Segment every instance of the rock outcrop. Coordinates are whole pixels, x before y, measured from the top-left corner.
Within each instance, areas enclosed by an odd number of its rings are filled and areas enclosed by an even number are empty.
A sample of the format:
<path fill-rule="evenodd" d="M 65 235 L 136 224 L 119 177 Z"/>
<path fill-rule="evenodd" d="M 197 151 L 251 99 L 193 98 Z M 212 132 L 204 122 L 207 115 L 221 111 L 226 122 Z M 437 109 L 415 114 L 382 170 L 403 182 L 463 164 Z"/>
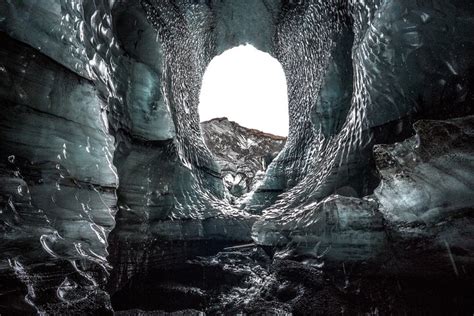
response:
<path fill-rule="evenodd" d="M 258 182 L 263 176 L 268 166 L 278 154 L 285 144 L 286 138 L 266 133 L 253 129 L 246 128 L 225 118 L 217 118 L 201 123 L 202 134 L 205 142 L 209 149 L 213 154 L 221 169 L 221 173 L 227 188 L 232 195 L 236 197 L 240 197 L 245 194 L 256 188 Z"/>

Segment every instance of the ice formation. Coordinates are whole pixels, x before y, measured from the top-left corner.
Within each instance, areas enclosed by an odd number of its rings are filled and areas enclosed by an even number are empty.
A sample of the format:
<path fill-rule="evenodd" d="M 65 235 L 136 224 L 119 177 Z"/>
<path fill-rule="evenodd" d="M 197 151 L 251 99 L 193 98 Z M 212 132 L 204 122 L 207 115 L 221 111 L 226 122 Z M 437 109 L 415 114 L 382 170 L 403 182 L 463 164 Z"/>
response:
<path fill-rule="evenodd" d="M 379 275 L 412 276 L 458 276 L 457 282 L 473 280 L 474 256 L 473 198 L 474 6 L 471 0 L 398 0 L 205 0 L 9 0 L 0 2 L 0 98 L 3 109 L 0 121 L 0 314 L 104 314 L 113 310 L 211 308 L 212 302 L 203 298 L 215 295 L 222 310 L 237 311 L 232 298 L 250 308 L 262 304 L 258 297 L 243 297 L 245 285 L 278 301 L 272 312 L 303 312 L 306 294 L 334 306 L 348 306 L 339 295 L 351 285 L 326 287 L 319 270 L 323 265 L 336 270 L 352 262 L 376 266 Z M 204 72 L 211 59 L 230 48 L 247 43 L 275 57 L 282 64 L 287 80 L 290 120 L 287 144 L 269 166 L 259 186 L 237 207 L 230 204 L 219 166 L 204 142 L 198 116 L 199 93 Z M 183 287 L 169 281 L 169 271 L 182 271 L 182 266 L 211 278 L 223 274 L 231 290 L 224 295 L 222 286 L 203 285 L 191 277 Z M 215 255 L 225 247 L 254 242 L 262 247 L 252 253 L 230 251 Z M 152 298 L 153 293 L 185 295 L 187 305 Z M 351 311 L 367 313 L 376 311 L 378 306 L 359 306 Z M 459 304 L 466 312 L 473 306 Z M 283 261 L 290 257 L 304 261 Z"/>

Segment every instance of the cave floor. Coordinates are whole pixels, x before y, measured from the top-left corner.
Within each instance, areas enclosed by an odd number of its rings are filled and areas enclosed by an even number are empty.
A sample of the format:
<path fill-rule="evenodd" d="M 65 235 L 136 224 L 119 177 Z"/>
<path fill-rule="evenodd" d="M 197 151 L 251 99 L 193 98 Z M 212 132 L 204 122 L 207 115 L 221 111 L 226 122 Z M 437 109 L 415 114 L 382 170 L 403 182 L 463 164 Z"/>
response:
<path fill-rule="evenodd" d="M 313 257 L 296 257 L 286 254 L 284 250 L 275 252 L 255 246 L 220 251 L 214 255 L 194 258 L 181 263 L 151 271 L 145 275 L 135 277 L 123 288 L 112 296 L 112 304 L 118 315 L 194 315 L 200 313 L 211 315 L 247 314 L 252 315 L 353 315 L 358 314 L 383 315 L 387 314 L 400 315 L 470 315 L 474 309 L 474 279 L 466 276 L 446 275 L 442 276 L 392 275 L 383 272 L 384 267 L 363 263 L 332 264 Z"/>

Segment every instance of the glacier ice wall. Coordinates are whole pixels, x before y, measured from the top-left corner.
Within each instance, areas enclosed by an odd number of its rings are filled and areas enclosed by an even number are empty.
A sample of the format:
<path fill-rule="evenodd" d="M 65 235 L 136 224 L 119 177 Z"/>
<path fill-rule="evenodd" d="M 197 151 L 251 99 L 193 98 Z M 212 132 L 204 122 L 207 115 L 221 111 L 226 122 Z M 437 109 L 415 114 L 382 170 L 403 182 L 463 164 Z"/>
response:
<path fill-rule="evenodd" d="M 275 202 L 276 194 L 284 192 L 276 209 L 318 200 L 339 189 L 348 187 L 359 196 L 369 193 L 377 183 L 370 174 L 371 144 L 400 140 L 412 133 L 411 125 L 417 119 L 464 115 L 472 111 L 472 63 L 468 54 L 473 50 L 472 33 L 472 5 L 464 0 L 454 5 L 437 2 L 383 1 L 335 3 L 306 1 L 303 5 L 288 9 L 285 14 L 294 14 L 295 17 L 282 19 L 276 37 L 277 47 L 281 47 L 282 56 L 278 56 L 288 77 L 288 83 L 291 130 L 286 148 L 271 167 L 266 180 L 251 202 L 256 210 Z M 329 120 L 322 115 L 326 108 L 333 111 Z M 297 31 L 308 25 L 315 26 L 304 32 Z M 351 82 L 347 82 L 347 75 L 352 74 Z M 354 44 L 346 45 L 352 36 Z M 315 16 L 328 18 L 317 20 Z M 352 58 L 346 58 L 349 50 Z"/>
<path fill-rule="evenodd" d="M 114 139 L 108 132 L 103 113 L 105 106 L 92 83 L 30 47 L 1 33 L 0 65 L 3 78 L 0 85 L 0 91 L 3 114 L 1 120 L 1 202 L 2 258 L 1 262 L 2 286 L 10 286 L 15 278 L 29 288 L 25 300 L 41 312 L 63 307 L 70 303 L 81 305 L 87 299 L 97 305 L 104 305 L 106 294 L 99 288 L 110 267 L 107 261 L 107 236 L 115 225 L 117 174 L 113 165 Z M 6 294 L 1 296 L 4 303 L 12 299 Z M 96 292 L 97 301 L 89 297 L 91 292 Z M 55 302 L 49 297 L 56 297 Z"/>
<path fill-rule="evenodd" d="M 118 81 L 128 83 L 128 88 L 123 90 L 120 106 L 128 108 L 119 112 L 131 124 L 118 130 L 119 139 L 114 159 L 119 177 L 117 226 L 111 237 L 111 261 L 115 268 L 111 280 L 111 291 L 117 290 L 135 276 L 167 260 L 167 251 L 162 251 L 163 245 L 170 240 L 180 242 L 193 241 L 197 244 L 190 248 L 179 246 L 175 260 L 182 260 L 191 254 L 200 252 L 204 246 L 198 242 L 211 239 L 233 241 L 249 240 L 252 218 L 245 213 L 232 208 L 225 197 L 224 185 L 218 167 L 202 139 L 198 113 L 199 91 L 205 68 L 215 54 L 209 38 L 209 11 L 206 5 L 195 4 L 190 7 L 183 2 L 179 5 L 165 1 L 156 8 L 147 3 L 143 5 L 157 18 L 149 20 L 139 1 L 120 1 L 115 3 L 112 13 L 115 19 L 117 37 L 127 59 L 129 72 L 125 73 L 124 67 L 117 69 Z M 122 125 L 125 119 L 121 117 L 116 120 Z"/>
<path fill-rule="evenodd" d="M 325 260 L 349 263 L 354 261 L 383 262 L 384 274 L 393 274 L 394 265 L 397 275 L 412 274 L 422 268 L 424 274 L 450 275 L 454 273 L 459 275 L 458 266 L 464 266 L 464 274 L 468 275 L 473 263 L 474 245 L 472 208 L 474 192 L 473 177 L 473 116 L 448 120 L 420 120 L 415 125 L 416 135 L 402 142 L 391 145 L 377 145 L 374 149 L 375 160 L 382 180 L 373 195 L 360 198 L 331 195 L 321 201 L 295 208 L 291 212 L 280 216 L 271 212 L 254 224 L 254 239 L 262 245 L 281 245 L 289 252 L 324 256 Z"/>
<path fill-rule="evenodd" d="M 471 239 L 468 234 L 455 232 L 464 224 L 471 228 L 471 222 L 467 218 L 441 226 L 444 219 L 467 213 L 472 209 L 471 190 L 472 172 L 468 167 L 472 153 L 472 144 L 463 136 L 457 145 L 469 152 L 460 156 L 455 147 L 446 146 L 453 156 L 444 156 L 439 163 L 430 157 L 426 165 L 418 167 L 420 161 L 410 162 L 413 157 L 420 159 L 409 144 L 396 145 L 409 151 L 405 159 L 397 150 L 393 163 L 406 165 L 401 170 L 390 168 L 378 169 L 383 179 L 374 196 L 359 198 L 372 193 L 378 182 L 373 173 L 371 148 L 378 143 L 391 143 L 402 140 L 416 131 L 431 150 L 451 138 L 458 139 L 457 135 L 469 135 L 469 119 L 459 127 L 457 122 L 441 123 L 414 123 L 417 119 L 436 119 L 463 116 L 472 112 L 472 61 L 468 55 L 472 52 L 473 6 L 467 2 L 459 2 L 456 6 L 439 2 L 382 1 L 378 3 L 349 2 L 343 10 L 348 16 L 347 22 L 353 34 L 351 57 L 353 76 L 351 89 L 338 78 L 335 66 L 347 67 L 347 59 L 341 53 L 333 54 L 315 77 L 319 86 L 318 100 L 309 100 L 307 107 L 314 107 L 312 120 L 305 129 L 293 128 L 296 133 L 308 133 L 313 139 L 297 150 L 293 148 L 291 132 L 286 148 L 272 165 L 263 186 L 254 193 L 254 209 L 270 205 L 253 228 L 255 242 L 265 245 L 288 245 L 293 250 L 308 253 L 324 254 L 325 258 L 345 261 L 371 259 L 387 255 L 387 239 L 393 245 L 392 233 L 403 241 L 437 235 L 453 236 L 454 242 L 469 261 L 473 253 L 466 245 Z M 352 100 L 346 106 L 347 116 L 333 126 L 341 126 L 330 131 L 320 114 L 326 106 L 337 111 L 344 102 L 344 95 L 351 90 Z M 405 234 L 406 227 L 420 222 L 429 227 L 418 234 Z M 429 244 L 434 247 L 424 253 L 445 253 L 446 246 L 439 240 Z M 389 219 L 402 218 L 393 231 L 383 223 Z M 334 31 L 331 37 L 337 46 L 337 36 L 351 36 L 350 32 Z M 333 30 L 331 20 L 323 22 L 327 30 Z M 378 151 L 381 147 L 376 147 L 375 162 L 380 166 Z M 452 174 L 446 170 L 445 164 L 453 164 Z M 331 92 L 335 92 L 335 104 L 331 106 Z M 438 133 L 450 135 L 445 138 L 437 138 Z M 442 179 L 446 179 L 446 185 L 436 185 Z M 291 93 L 298 90 L 289 86 L 291 107 Z M 406 176 L 405 172 L 414 172 L 413 178 Z M 292 102 L 305 102 L 301 96 Z M 310 2 L 303 12 L 310 13 Z M 332 119 L 342 118 L 333 112 Z M 294 83 L 304 84 L 303 80 Z"/>
<path fill-rule="evenodd" d="M 112 162 L 115 149 L 115 140 L 110 131 L 108 117 L 109 102 L 106 85 L 107 72 L 100 54 L 106 49 L 113 50 L 114 44 L 107 30 L 107 6 L 95 3 L 48 1 L 8 1 L 1 4 L 2 89 L 0 94 L 5 115 L 1 117 L 2 211 L 2 287 L 2 305 L 24 312 L 57 313 L 78 311 L 91 312 L 110 310 L 110 302 L 104 288 L 111 267 L 108 261 L 108 235 L 115 225 L 118 179 L 116 169 Z M 23 296 L 23 301 L 16 299 Z"/>
<path fill-rule="evenodd" d="M 450 120 L 441 120 L 433 121 L 421 120 L 413 125 L 418 135 L 403 142 L 392 145 L 377 145 L 374 150 L 377 165 L 382 181 L 375 191 L 375 196 L 380 202 L 380 208 L 385 213 L 387 218 L 395 222 L 424 222 L 431 223 L 439 221 L 442 217 L 453 216 L 468 209 L 474 204 L 473 153 L 473 116 Z"/>
<path fill-rule="evenodd" d="M 209 238 L 248 239 L 250 223 L 243 212 L 232 212 L 223 195 L 223 185 L 218 170 L 200 136 L 197 113 L 197 89 L 184 86 L 172 93 L 160 83 L 167 82 L 173 90 L 187 78 L 175 77 L 183 66 L 176 59 L 164 61 L 162 41 L 145 18 L 144 12 L 138 2 L 120 1 L 24 1 L 1 3 L 2 67 L 2 102 L 6 111 L 2 121 L 2 231 L 6 235 L 2 244 L 2 277 L 6 279 L 2 300 L 7 302 L 26 290 L 25 302 L 19 303 L 18 309 L 36 308 L 39 312 L 54 310 L 110 310 L 108 295 L 103 290 L 111 269 L 110 260 L 116 266 L 112 280 L 122 279 L 121 272 L 132 270 L 127 264 L 143 255 L 143 243 L 159 238 L 184 239 Z M 196 58 L 196 65 L 202 75 L 204 64 Z M 125 248 L 134 250 L 133 242 L 138 245 L 138 251 L 119 251 Z M 197 76 L 189 85 L 196 86 L 200 84 Z M 113 237 L 108 236 L 117 221 Z M 17 290 L 9 295 L 12 285 Z"/>
<path fill-rule="evenodd" d="M 456 259 L 470 263 L 469 233 L 472 204 L 471 119 L 447 120 L 472 114 L 473 94 L 474 8 L 470 0 L 447 1 L 377 0 L 284 1 L 104 0 L 1 1 L 0 6 L 0 97 L 4 111 L 0 119 L 0 232 L 4 235 L 0 243 L 0 307 L 13 300 L 16 311 L 110 311 L 109 293 L 117 293 L 136 276 L 163 264 L 173 264 L 210 250 L 209 240 L 224 244 L 250 240 L 250 228 L 257 217 L 246 212 L 263 214 L 252 229 L 257 243 L 273 246 L 290 245 L 295 249 L 318 253 L 328 245 L 332 246 L 326 257 L 341 260 L 363 260 L 384 255 L 387 243 L 404 247 L 425 236 L 435 241 L 427 249 L 439 253 L 441 247 L 454 245 Z M 290 131 L 285 148 L 272 163 L 260 187 L 245 201 L 244 210 L 233 209 L 227 200 L 219 168 L 202 140 L 198 114 L 199 91 L 204 71 L 212 58 L 229 48 L 248 43 L 280 60 L 288 80 Z M 403 142 L 388 146 L 377 146 L 373 157 L 373 144 Z M 445 151 L 429 142 L 434 135 Z M 409 253 L 401 261 L 410 266 Z M 433 187 L 441 178 L 447 182 Z M 418 138 L 405 139 L 417 132 Z"/>

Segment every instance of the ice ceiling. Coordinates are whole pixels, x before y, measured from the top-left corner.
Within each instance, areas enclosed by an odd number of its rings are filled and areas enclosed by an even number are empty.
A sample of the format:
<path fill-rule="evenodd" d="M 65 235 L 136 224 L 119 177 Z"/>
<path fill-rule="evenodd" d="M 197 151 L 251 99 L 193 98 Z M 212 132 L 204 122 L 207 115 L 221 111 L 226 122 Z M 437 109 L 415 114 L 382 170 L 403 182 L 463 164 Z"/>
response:
<path fill-rule="evenodd" d="M 267 247 L 285 247 L 291 253 L 323 255 L 327 263 L 370 262 L 391 273 L 408 274 L 422 271 L 428 275 L 472 274 L 474 263 L 474 184 L 473 127 L 474 8 L 471 0 L 365 0 L 308 0 L 304 1 L 234 0 L 89 0 L 0 1 L 0 98 L 3 111 L 0 120 L 0 312 L 35 313 L 109 313 L 127 288 L 132 292 L 134 277 L 149 275 L 154 269 L 219 250 L 226 245 L 254 242 Z M 205 69 L 213 58 L 226 50 L 247 43 L 277 59 L 283 67 L 288 87 L 289 130 L 286 146 L 270 166 L 262 184 L 239 208 L 229 205 L 218 166 L 202 140 L 198 113 L 199 95 Z M 141 308 L 132 304 L 122 308 Z"/>

